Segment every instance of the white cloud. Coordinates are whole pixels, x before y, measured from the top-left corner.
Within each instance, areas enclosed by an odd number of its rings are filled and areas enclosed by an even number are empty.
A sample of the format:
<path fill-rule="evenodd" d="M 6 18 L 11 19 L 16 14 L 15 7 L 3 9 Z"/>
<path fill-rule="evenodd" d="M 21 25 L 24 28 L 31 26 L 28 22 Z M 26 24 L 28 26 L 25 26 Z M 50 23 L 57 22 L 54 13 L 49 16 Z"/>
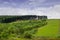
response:
<path fill-rule="evenodd" d="M 33 10 L 29 9 L 27 9 L 15 8 L 7 7 L 9 8 L 5 7 L 1 7 L 0 10 L 0 15 L 47 15 L 49 19 L 50 18 L 55 18 L 53 19 L 59 18 L 60 20 L 60 5 L 55 5 L 55 6 L 47 8 L 42 8 L 44 7 L 40 8 L 42 7 L 34 9 Z"/>
<path fill-rule="evenodd" d="M 46 8 L 42 8 L 44 7 L 33 9 L 35 10 L 34 13 L 35 11 L 38 15 L 47 15 L 49 19 L 60 19 L 60 5 L 56 5 L 51 7 Z M 36 12 L 36 11 L 37 11 L 38 12 Z"/>
<path fill-rule="evenodd" d="M 30 3 L 41 3 L 47 1 L 45 0 L 28 0 L 32 2 Z"/>
<path fill-rule="evenodd" d="M 28 4 L 34 6 L 38 6 L 42 4 L 42 3 L 46 1 L 47 0 L 29 0 Z"/>
<path fill-rule="evenodd" d="M 6 8 L 0 8 L 0 15 L 20 15 L 28 13 L 26 12 L 28 11 L 24 9 L 14 8 L 8 8 L 4 7 Z"/>
<path fill-rule="evenodd" d="M 59 18 L 60 20 L 60 5 L 55 5 L 55 6 L 50 8 L 46 10 L 46 12 L 49 18 L 57 18 L 58 19 Z"/>

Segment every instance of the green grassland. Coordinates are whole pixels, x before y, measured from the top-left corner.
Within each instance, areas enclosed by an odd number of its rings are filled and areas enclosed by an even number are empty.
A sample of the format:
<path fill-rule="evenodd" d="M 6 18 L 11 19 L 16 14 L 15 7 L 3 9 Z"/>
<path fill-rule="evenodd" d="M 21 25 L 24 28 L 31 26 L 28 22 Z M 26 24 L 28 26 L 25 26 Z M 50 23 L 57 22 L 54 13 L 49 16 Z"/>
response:
<path fill-rule="evenodd" d="M 48 24 L 43 27 L 39 28 L 37 33 L 35 34 L 38 36 L 42 36 L 53 37 L 57 37 L 59 34 L 58 30 L 59 32 L 59 26 L 60 20 L 58 19 L 51 19 L 46 21 L 49 23 L 46 23 Z"/>
<path fill-rule="evenodd" d="M 22 20 L 18 20 L 19 21 L 11 22 L 11 23 L 0 23 L 0 37 L 1 39 L 9 38 L 8 40 L 12 40 L 15 39 L 15 40 L 25 40 L 25 38 L 23 38 L 24 35 L 31 34 L 32 35 L 32 34 L 37 37 L 39 36 L 41 37 L 41 36 L 44 36 L 44 37 L 50 37 L 53 38 L 59 36 L 59 33 L 58 32 L 59 30 L 58 29 L 59 29 L 59 22 L 60 22 L 60 19 L 49 19 L 47 20 L 47 24 L 46 25 L 44 25 L 45 24 L 45 21 L 44 22 L 40 20 L 33 20 L 31 21 L 31 20 L 24 20 L 23 22 Z M 25 32 L 23 33 L 23 31 Z M 22 38 L 20 38 L 22 36 Z M 36 31 L 37 30 L 37 31 Z M 36 32 L 36 33 L 35 33 Z"/>

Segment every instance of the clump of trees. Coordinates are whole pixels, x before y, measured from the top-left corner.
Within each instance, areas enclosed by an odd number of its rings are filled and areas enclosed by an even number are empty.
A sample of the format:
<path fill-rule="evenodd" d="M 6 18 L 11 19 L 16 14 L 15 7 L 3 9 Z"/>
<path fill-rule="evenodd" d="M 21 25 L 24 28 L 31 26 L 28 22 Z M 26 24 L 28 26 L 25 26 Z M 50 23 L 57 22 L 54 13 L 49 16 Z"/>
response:
<path fill-rule="evenodd" d="M 47 17 L 48 16 L 41 16 L 31 15 L 27 15 L 25 16 L 0 16 L 0 22 L 4 23 L 8 23 L 18 20 L 36 20 L 37 17 L 39 18 L 37 20 L 42 20 L 46 21 Z"/>
<path fill-rule="evenodd" d="M 9 23 L 17 20 L 18 18 L 19 20 L 19 16 L 0 16 L 0 22 L 3 23 Z"/>

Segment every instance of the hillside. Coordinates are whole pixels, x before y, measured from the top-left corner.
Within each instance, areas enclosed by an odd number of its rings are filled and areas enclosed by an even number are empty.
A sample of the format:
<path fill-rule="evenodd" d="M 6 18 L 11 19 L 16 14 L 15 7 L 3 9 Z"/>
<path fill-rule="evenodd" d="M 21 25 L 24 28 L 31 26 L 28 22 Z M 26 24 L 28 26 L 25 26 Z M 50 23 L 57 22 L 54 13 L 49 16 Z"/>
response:
<path fill-rule="evenodd" d="M 34 37 L 32 36 L 39 37 L 37 36 L 41 37 L 44 36 L 45 37 L 49 37 L 54 38 L 58 36 L 59 35 L 58 31 L 59 27 L 59 22 L 60 20 L 58 19 L 49 19 L 48 21 L 47 19 L 47 23 L 46 25 L 46 21 L 42 20 L 19 20 L 9 23 L 0 23 L 0 38 L 1 40 L 6 39 L 11 40 L 15 39 L 13 40 L 25 40 L 25 36 L 26 37 L 30 38 L 31 36 Z"/>
<path fill-rule="evenodd" d="M 43 27 L 39 28 L 37 34 L 36 32 L 36 36 L 40 36 L 51 37 L 56 37 L 60 34 L 58 33 L 59 29 L 59 26 L 60 20 L 58 19 L 51 19 L 46 21 L 49 23 Z"/>
<path fill-rule="evenodd" d="M 1 39 L 0 37 L 1 40 L 8 38 L 8 40 L 11 36 L 14 40 L 14 38 L 32 38 L 33 37 L 33 33 L 34 34 L 37 32 L 38 28 L 43 27 L 41 26 L 47 25 L 46 20 L 19 20 L 9 23 L 0 23 L 0 35 Z"/>

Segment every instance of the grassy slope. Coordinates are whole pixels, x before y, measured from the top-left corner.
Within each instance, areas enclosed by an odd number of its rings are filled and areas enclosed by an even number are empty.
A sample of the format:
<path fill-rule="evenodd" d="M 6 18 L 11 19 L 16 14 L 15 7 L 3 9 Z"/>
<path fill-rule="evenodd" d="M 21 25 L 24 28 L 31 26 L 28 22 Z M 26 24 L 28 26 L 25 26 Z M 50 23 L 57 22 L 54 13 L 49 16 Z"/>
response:
<path fill-rule="evenodd" d="M 49 23 L 47 25 L 38 29 L 38 32 L 34 35 L 37 36 L 46 36 L 53 37 L 53 38 L 59 35 L 58 32 L 59 26 L 59 22 L 60 20 L 58 19 L 53 19 L 46 21 Z M 25 39 L 16 39 L 19 40 L 27 40 Z"/>
<path fill-rule="evenodd" d="M 45 26 L 41 28 L 39 28 L 37 33 L 35 34 L 38 36 L 43 36 L 56 37 L 58 35 L 58 31 L 59 25 L 59 20 L 57 19 L 51 19 L 46 21 L 49 23 Z"/>
<path fill-rule="evenodd" d="M 48 23 L 46 23 L 48 24 L 43 27 L 39 28 L 37 33 L 34 35 L 39 36 L 47 36 L 54 37 L 58 36 L 58 32 L 59 24 L 59 20 L 55 19 L 50 19 L 52 20 L 47 20 Z M 16 23 L 21 23 L 19 22 L 12 22 L 14 23 L 10 23 L 9 25 L 6 24 L 2 25 L 4 24 L 0 24 L 1 27 L 6 26 L 14 26 Z M 26 39 L 16 38 L 16 40 L 24 40 Z M 25 24 L 23 21 L 21 22 Z M 15 23 L 14 24 L 14 25 L 11 24 Z M 28 21 L 27 20 L 27 22 L 28 22 Z M 19 25 L 20 25 L 21 24 L 19 24 Z M 23 24 L 22 23 L 22 25 L 23 25 Z M 30 26 L 30 25 L 29 24 L 29 26 Z"/>

